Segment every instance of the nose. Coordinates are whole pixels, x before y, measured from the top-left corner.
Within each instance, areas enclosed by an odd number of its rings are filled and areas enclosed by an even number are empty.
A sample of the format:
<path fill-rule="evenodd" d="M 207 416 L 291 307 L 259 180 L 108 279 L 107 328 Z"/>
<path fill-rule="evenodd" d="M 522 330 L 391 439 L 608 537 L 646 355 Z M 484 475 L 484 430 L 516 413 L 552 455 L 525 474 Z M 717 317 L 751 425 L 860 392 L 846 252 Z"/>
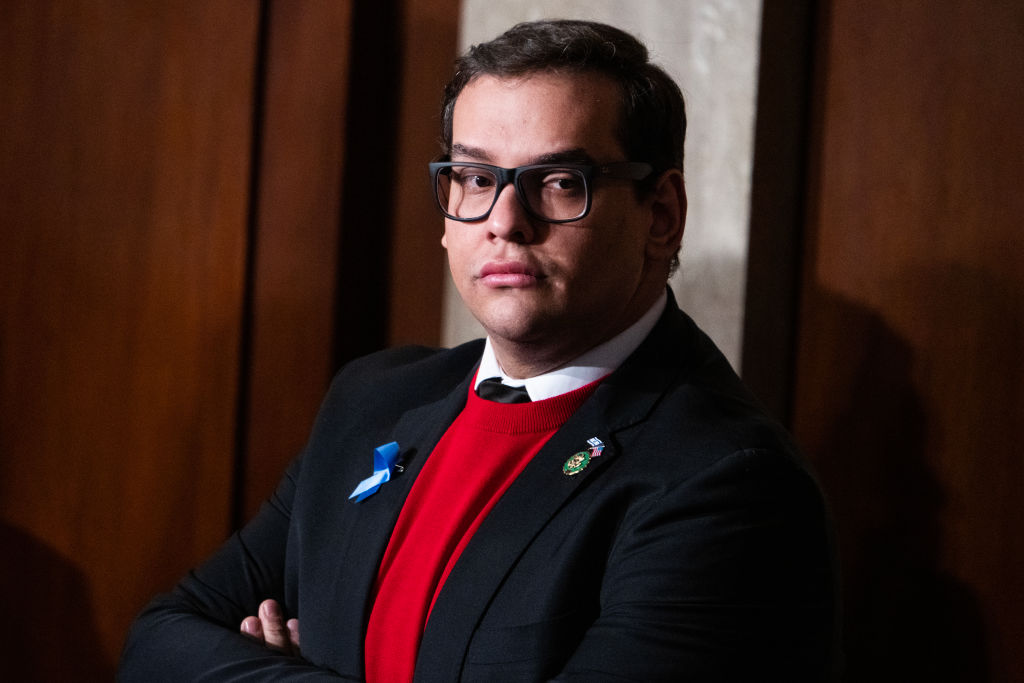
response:
<path fill-rule="evenodd" d="M 532 218 L 527 213 L 519 198 L 513 185 L 509 184 L 502 189 L 486 221 L 487 230 L 491 236 L 511 242 L 528 243 L 534 240 L 536 233 Z"/>

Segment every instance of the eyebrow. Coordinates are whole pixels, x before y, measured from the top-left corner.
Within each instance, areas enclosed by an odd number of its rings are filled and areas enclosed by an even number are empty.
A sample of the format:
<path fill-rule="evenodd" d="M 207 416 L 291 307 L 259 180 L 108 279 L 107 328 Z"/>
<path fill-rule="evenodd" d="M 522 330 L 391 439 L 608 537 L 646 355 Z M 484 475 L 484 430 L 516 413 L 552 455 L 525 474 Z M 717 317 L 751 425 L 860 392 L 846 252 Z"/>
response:
<path fill-rule="evenodd" d="M 569 163 L 580 164 L 595 164 L 594 159 L 582 148 L 573 148 L 554 152 L 546 153 L 533 158 L 525 165 Z M 491 162 L 492 158 L 488 152 L 482 148 L 470 147 L 457 143 L 452 145 L 450 158 L 458 157 L 483 162 Z"/>

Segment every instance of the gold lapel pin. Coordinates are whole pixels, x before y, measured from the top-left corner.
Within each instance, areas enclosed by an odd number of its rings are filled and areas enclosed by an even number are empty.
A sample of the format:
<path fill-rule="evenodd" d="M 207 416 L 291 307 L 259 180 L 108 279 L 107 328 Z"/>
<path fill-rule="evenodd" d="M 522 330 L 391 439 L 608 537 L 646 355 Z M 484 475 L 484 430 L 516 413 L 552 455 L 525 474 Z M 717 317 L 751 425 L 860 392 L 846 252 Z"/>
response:
<path fill-rule="evenodd" d="M 580 451 L 571 456 L 564 464 L 562 468 L 563 473 L 568 476 L 572 476 L 577 474 L 585 469 L 591 460 L 591 455 L 589 451 Z"/>
<path fill-rule="evenodd" d="M 585 450 L 575 453 L 563 464 L 562 471 L 567 476 L 573 476 L 584 470 L 589 464 L 592 458 L 600 456 L 604 448 L 603 442 L 598 437 L 593 437 L 586 442 L 591 447 L 589 451 Z"/>

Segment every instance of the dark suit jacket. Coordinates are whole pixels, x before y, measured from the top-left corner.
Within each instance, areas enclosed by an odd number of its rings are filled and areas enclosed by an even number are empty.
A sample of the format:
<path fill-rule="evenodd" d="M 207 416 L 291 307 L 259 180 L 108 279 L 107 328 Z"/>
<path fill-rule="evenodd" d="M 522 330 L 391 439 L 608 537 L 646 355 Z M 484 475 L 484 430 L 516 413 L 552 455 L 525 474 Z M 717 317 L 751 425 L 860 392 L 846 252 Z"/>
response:
<path fill-rule="evenodd" d="M 782 430 L 762 413 L 711 341 L 672 302 L 643 346 L 603 383 L 528 465 L 478 529 L 442 589 L 424 633 L 415 681 L 523 681 L 548 679 L 590 681 L 820 681 L 829 678 L 835 635 L 834 577 L 827 518 L 819 492 Z M 426 458 L 461 408 L 483 346 L 479 340 L 444 352 L 413 347 L 382 352 L 352 363 L 335 377 L 306 448 L 260 513 L 209 561 L 183 579 L 172 594 L 158 597 L 137 620 L 127 641 L 120 674 L 123 680 L 275 680 L 340 676 L 356 680 L 363 677 L 363 642 L 377 568 L 404 500 Z M 300 618 L 303 660 L 279 655 L 238 635 L 239 622 L 269 596 Z M 354 487 L 371 473 L 373 448 L 397 440 L 405 469 L 362 503 L 347 500 Z M 562 464 L 596 435 L 607 445 L 602 455 L 576 476 L 563 475 Z"/>

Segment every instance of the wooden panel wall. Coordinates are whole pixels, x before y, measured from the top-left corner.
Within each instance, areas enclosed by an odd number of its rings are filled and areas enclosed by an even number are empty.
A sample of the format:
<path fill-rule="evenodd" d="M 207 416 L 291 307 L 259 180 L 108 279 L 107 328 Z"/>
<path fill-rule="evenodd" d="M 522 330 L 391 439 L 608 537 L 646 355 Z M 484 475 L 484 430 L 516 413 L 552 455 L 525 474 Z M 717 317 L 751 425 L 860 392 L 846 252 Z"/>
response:
<path fill-rule="evenodd" d="M 0 630 L 5 675 L 18 680 L 110 680 L 126 628 L 143 604 L 211 551 L 267 495 L 304 440 L 324 389 L 354 336 L 367 349 L 399 341 L 438 342 L 440 313 L 419 310 L 439 299 L 443 273 L 436 239 L 428 257 L 418 251 L 425 231 L 394 239 L 395 219 L 427 222 L 433 207 L 375 178 L 376 194 L 352 196 L 345 191 L 369 148 L 391 177 L 423 179 L 433 144 L 438 93 L 425 94 L 447 77 L 456 42 L 457 0 L 395 0 L 375 4 L 378 20 L 369 19 L 350 2 L 89 2 L 82 0 L 15 0 L 0 4 L 0 473 L 0 597 L 7 616 Z M 397 105 L 394 115 L 369 127 L 353 125 L 353 112 L 385 94 Z M 351 278 L 344 263 L 385 264 Z M 358 199 L 363 214 L 345 208 Z M 412 313 L 391 323 L 393 311 Z M 363 300 L 379 302 L 368 313 Z"/>
<path fill-rule="evenodd" d="M 838 519 L 846 580 L 848 681 L 1024 681 L 1024 528 L 1021 503 L 1024 469 L 1018 435 L 1024 420 L 1024 238 L 1024 124 L 1021 85 L 1024 81 L 1024 5 L 1014 0 L 869 3 L 831 0 L 822 16 L 818 126 L 813 152 L 794 410 L 795 434 L 815 459 Z"/>
<path fill-rule="evenodd" d="M 443 86 L 451 76 L 452 64 L 457 55 L 459 0 L 406 0 L 401 29 L 402 40 L 401 81 L 403 85 L 398 104 L 396 151 L 397 163 L 396 176 L 404 196 L 396 207 L 389 267 L 392 293 L 416 293 L 416 296 L 392 296 L 387 330 L 390 344 L 438 344 L 440 339 L 443 288 L 439 285 L 447 278 L 447 259 L 440 243 L 444 225 L 436 208 L 424 166 L 440 152 L 440 105 Z"/>
<path fill-rule="evenodd" d="M 110 680 L 126 626 L 154 588 L 169 585 L 188 559 L 208 553 L 228 532 L 240 330 L 243 293 L 254 60 L 258 5 L 252 3 L 88 2 L 5 2 L 0 13 L 0 184 L 0 307 L 0 517 L 5 675 L 14 680 Z"/>
<path fill-rule="evenodd" d="M 412 343 L 439 344 L 444 257 L 439 243 L 442 224 L 428 189 L 426 164 L 436 152 L 440 90 L 450 74 L 457 43 L 458 0 L 380 0 L 374 3 L 275 2 L 269 15 L 258 203 L 252 311 L 242 450 L 236 522 L 250 517 L 274 488 L 285 466 L 301 449 L 332 374 L 342 362 L 386 346 Z"/>
<path fill-rule="evenodd" d="M 791 418 L 801 263 L 805 226 L 808 150 L 810 134 L 817 28 L 816 0 L 764 0 L 762 7 L 759 63 L 751 192 L 741 374 L 746 383 L 775 417 L 788 424 Z"/>
<path fill-rule="evenodd" d="M 350 39 L 351 3 L 332 0 L 312 2 L 273 2 L 268 7 L 263 58 L 263 78 L 257 113 L 260 119 L 254 187 L 254 238 L 251 255 L 251 283 L 242 390 L 244 411 L 241 417 L 235 525 L 252 516 L 274 487 L 286 465 L 301 449 L 335 366 L 334 347 L 337 277 L 341 237 L 340 224 Z"/>

